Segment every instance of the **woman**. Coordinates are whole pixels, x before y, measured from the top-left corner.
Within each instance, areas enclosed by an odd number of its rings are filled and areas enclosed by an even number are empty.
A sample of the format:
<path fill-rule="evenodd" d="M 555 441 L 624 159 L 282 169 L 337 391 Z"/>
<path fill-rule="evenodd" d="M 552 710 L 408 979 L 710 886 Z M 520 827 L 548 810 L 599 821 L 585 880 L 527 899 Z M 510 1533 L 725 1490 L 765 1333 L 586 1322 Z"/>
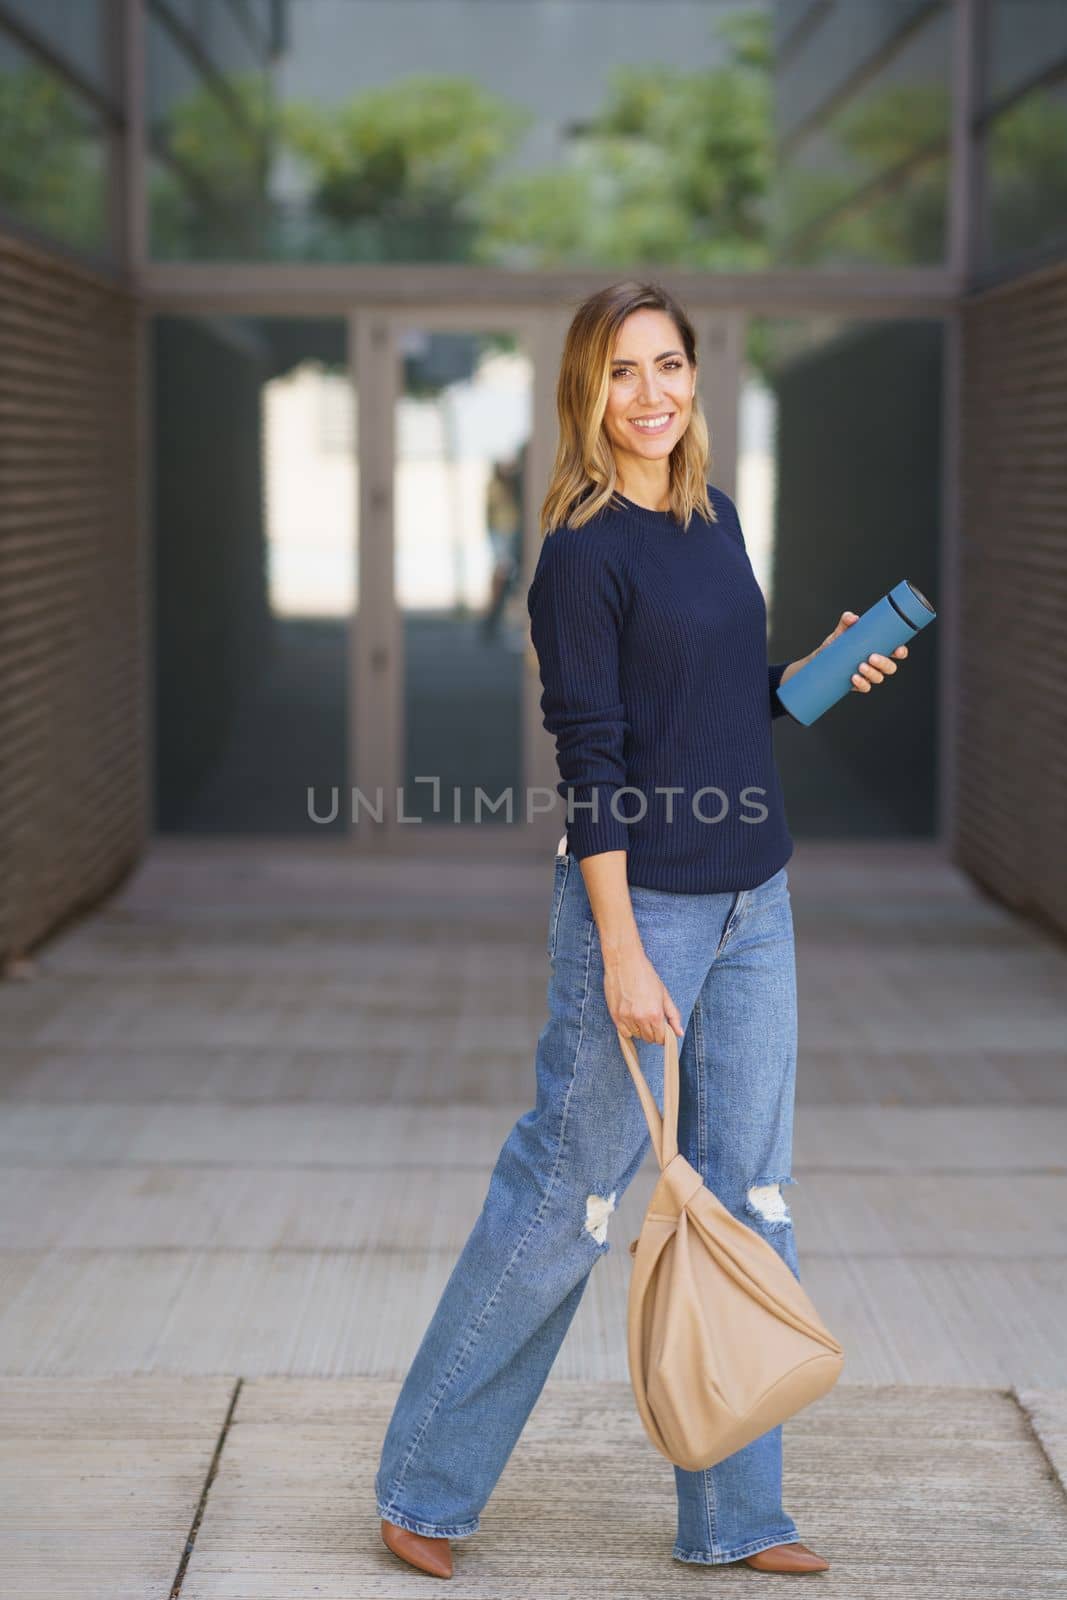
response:
<path fill-rule="evenodd" d="M 375 1488 L 383 1540 L 402 1559 L 441 1578 L 452 1575 L 450 1539 L 470 1536 L 540 1392 L 596 1262 L 608 1249 L 609 1215 L 647 1153 L 648 1132 L 617 1037 L 633 1037 L 644 1074 L 661 1099 L 665 1029 L 681 1039 L 680 1148 L 725 1206 L 768 1240 L 798 1276 L 793 1225 L 780 1188 L 790 1177 L 796 1041 L 793 927 L 786 864 L 793 853 L 772 746 L 772 718 L 786 713 L 774 692 L 811 658 L 767 666 L 766 613 L 731 499 L 706 481 L 709 437 L 698 399 L 695 334 L 682 308 L 658 286 L 622 282 L 594 294 L 578 308 L 565 341 L 557 395 L 561 439 L 541 518 L 545 535 L 528 598 L 546 728 L 555 735 L 568 827 L 557 858 L 548 930 L 549 1016 L 536 1045 L 537 1104 L 517 1121 L 499 1154 L 481 1214 L 456 1264 L 404 1384 L 386 1434 Z M 745 1562 L 763 1571 L 807 1573 L 830 1565 L 803 1544 L 782 1504 L 780 1426 L 706 1471 L 675 1470 L 678 1513 L 674 1558 L 691 1563 Z M 862 694 L 897 670 L 893 660 L 874 654 L 851 677 Z M 821 650 L 857 620 L 845 611 Z"/>

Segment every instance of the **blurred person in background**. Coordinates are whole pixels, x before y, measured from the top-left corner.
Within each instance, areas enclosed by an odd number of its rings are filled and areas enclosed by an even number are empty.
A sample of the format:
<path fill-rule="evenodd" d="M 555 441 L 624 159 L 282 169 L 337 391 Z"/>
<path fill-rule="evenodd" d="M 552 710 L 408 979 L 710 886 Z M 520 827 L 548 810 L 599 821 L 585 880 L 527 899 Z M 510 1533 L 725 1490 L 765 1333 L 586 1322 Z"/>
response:
<path fill-rule="evenodd" d="M 506 460 L 494 462 L 487 490 L 486 518 L 488 535 L 494 560 L 489 603 L 481 624 L 483 638 L 489 641 L 496 639 L 504 609 L 520 578 L 522 567 L 523 504 L 522 461 L 521 453 Z"/>

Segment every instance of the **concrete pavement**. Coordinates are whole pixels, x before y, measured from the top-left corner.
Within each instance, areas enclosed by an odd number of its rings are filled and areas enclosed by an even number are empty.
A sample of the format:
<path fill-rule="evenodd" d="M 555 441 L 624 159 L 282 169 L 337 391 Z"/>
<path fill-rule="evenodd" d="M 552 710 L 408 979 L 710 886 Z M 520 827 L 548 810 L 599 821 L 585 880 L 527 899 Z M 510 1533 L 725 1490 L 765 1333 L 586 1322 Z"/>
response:
<path fill-rule="evenodd" d="M 367 1500 L 378 1429 L 480 1201 L 501 1138 L 532 1097 L 532 1048 L 543 1019 L 551 864 L 354 862 L 334 843 L 159 841 L 126 889 L 42 950 L 35 979 L 0 987 L 0 1367 L 6 1512 L 0 1543 L 0 1594 L 165 1595 L 179 1575 L 181 1596 L 400 1595 L 428 1585 L 379 1548 Z M 1063 1442 L 1066 1437 L 1067 951 L 981 896 L 925 844 L 800 845 L 791 863 L 801 1011 L 795 1186 L 789 1193 L 807 1285 L 849 1357 L 841 1386 L 787 1429 L 787 1501 L 808 1540 L 835 1561 L 823 1590 L 849 1596 L 1049 1595 L 1066 1582 Z M 671 1474 L 639 1434 L 626 1381 L 624 1329 L 627 1252 L 653 1177 L 649 1166 L 611 1218 L 615 1249 L 598 1265 L 551 1380 L 474 1539 L 458 1547 L 454 1594 L 664 1595 L 699 1582 L 763 1582 L 746 1567 L 698 1571 L 671 1561 Z"/>

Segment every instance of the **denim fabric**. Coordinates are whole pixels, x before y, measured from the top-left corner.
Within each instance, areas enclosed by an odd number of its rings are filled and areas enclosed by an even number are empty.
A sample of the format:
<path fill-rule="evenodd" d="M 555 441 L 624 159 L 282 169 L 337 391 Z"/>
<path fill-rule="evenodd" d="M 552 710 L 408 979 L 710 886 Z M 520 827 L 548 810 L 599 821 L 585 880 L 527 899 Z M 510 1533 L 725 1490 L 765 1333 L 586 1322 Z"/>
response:
<path fill-rule="evenodd" d="M 461 1252 L 402 1387 L 384 1441 L 375 1487 L 379 1516 L 418 1533 L 460 1538 L 471 1534 L 540 1393 L 597 1260 L 611 1248 L 610 1210 L 632 1180 L 649 1148 L 647 1128 L 606 1003 L 600 942 L 577 857 L 556 856 L 546 944 L 549 959 L 548 1016 L 536 1046 L 536 1104 L 516 1121 L 499 1154 L 480 1216 Z M 755 888 L 729 893 L 690 894 L 630 885 L 641 942 L 682 1016 L 680 1148 L 727 1208 L 767 1239 L 799 1278 L 792 1221 L 776 1190 L 753 1197 L 750 1190 L 790 1183 L 796 1047 L 796 991 L 792 909 L 785 866 Z M 726 1563 L 799 1536 L 781 1501 L 782 1430 L 778 1426 L 722 1462 L 699 1473 L 675 1468 L 678 1514 L 674 1557 L 694 1563 Z M 661 1106 L 663 1046 L 636 1039 L 637 1058 Z M 649 1471 L 662 1460 L 649 1445 Z"/>

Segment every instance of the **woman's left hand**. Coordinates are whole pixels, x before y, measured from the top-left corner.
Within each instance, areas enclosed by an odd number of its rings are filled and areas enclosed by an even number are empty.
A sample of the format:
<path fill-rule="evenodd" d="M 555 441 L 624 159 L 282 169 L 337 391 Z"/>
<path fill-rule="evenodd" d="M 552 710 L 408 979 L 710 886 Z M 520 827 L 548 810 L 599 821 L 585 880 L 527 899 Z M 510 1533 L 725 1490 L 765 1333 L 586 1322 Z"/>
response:
<path fill-rule="evenodd" d="M 897 672 L 896 660 L 904 660 L 908 654 L 908 646 L 902 645 L 894 649 L 892 657 L 879 653 L 873 653 L 864 661 L 860 662 L 856 672 L 852 673 L 851 686 L 853 692 L 869 693 L 872 686 L 883 682 L 885 677 Z M 846 611 L 833 631 L 811 655 L 810 659 L 836 640 L 859 619 L 856 613 Z"/>

